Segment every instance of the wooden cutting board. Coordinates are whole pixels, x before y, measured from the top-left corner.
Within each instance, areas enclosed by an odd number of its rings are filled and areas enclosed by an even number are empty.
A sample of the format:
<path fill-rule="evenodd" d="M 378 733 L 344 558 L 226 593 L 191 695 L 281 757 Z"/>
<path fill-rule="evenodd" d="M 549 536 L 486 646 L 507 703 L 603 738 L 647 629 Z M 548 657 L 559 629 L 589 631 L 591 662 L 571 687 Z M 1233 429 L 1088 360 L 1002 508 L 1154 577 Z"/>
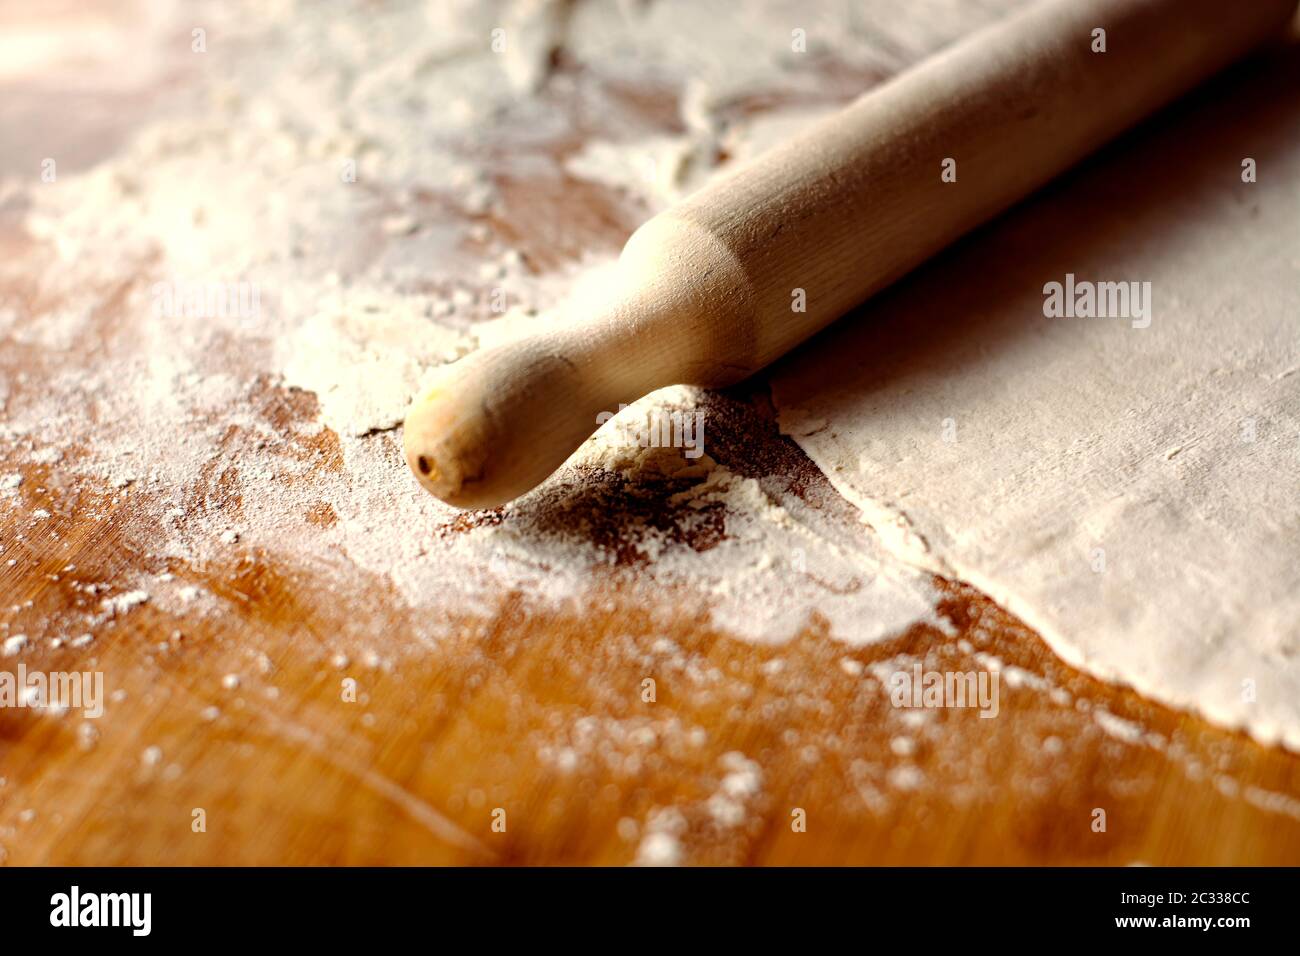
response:
<path fill-rule="evenodd" d="M 634 859 L 653 817 L 669 836 L 647 847 L 687 863 L 1166 863 L 1170 864 L 1295 863 L 1300 853 L 1300 822 L 1295 817 L 1300 761 L 1075 672 L 1057 661 L 1033 633 L 969 588 L 946 584 L 942 612 L 959 630 L 956 638 L 922 626 L 880 646 L 850 651 L 812 627 L 787 646 L 757 647 L 683 618 L 665 628 L 662 617 L 613 592 L 571 616 L 527 612 L 518 595 L 502 594 L 497 615 L 459 622 L 455 640 L 413 652 L 404 637 L 414 624 L 386 583 L 361 577 L 344 590 L 325 585 L 310 565 L 239 548 L 225 564 L 158 563 L 122 545 L 134 517 L 132 498 L 0 457 L 0 472 L 23 471 L 22 507 L 0 510 L 0 541 L 14 566 L 0 563 L 4 634 L 39 633 L 95 600 L 92 585 L 165 572 L 207 589 L 222 601 L 222 613 L 177 619 L 143 604 L 83 648 L 38 644 L 20 657 L 29 670 L 102 670 L 116 695 L 101 720 L 0 709 L 0 846 L 12 864 L 625 863 Z M 886 717 L 888 698 L 863 688 L 862 669 L 903 651 L 925 655 L 933 670 L 976 670 L 981 652 L 1038 677 L 1002 693 L 1000 719 L 983 721 L 973 709 L 936 712 L 940 721 L 901 746 Z M 783 459 L 813 490 L 825 480 L 757 413 L 734 415 L 746 444 Z M 754 773 L 739 773 L 739 820 L 720 825 L 715 800 L 737 786 L 733 753 L 746 754 Z M 1100 707 L 1142 733 L 1107 733 L 1094 714 Z M 311 398 L 279 395 L 286 418 L 311 413 Z M 341 679 L 357 680 L 357 701 L 342 700 Z M 653 704 L 639 693 L 645 675 L 657 681 Z M 35 507 L 52 513 L 34 529 L 27 517 Z M 192 831 L 196 808 L 206 815 L 206 832 Z M 1098 808 L 1105 811 L 1106 832 L 1094 830 Z M 753 406 L 727 395 L 732 412 Z M 366 666 L 376 648 L 386 663 Z"/>
<path fill-rule="evenodd" d="M 550 612 L 517 593 L 500 593 L 496 612 L 448 620 L 454 637 L 434 644 L 413 640 L 417 616 L 385 580 L 358 569 L 324 576 L 312 559 L 233 543 L 222 560 L 163 560 L 134 545 L 152 533 L 140 489 L 110 487 L 55 463 L 33 464 L 28 446 L 0 442 L 0 475 L 22 474 L 22 483 L 0 507 L 0 638 L 29 635 L 28 647 L 0 659 L 0 670 L 103 671 L 112 696 L 102 719 L 0 708 L 0 861 L 10 864 L 778 864 L 1295 864 L 1300 861 L 1300 759 L 1080 674 L 1057 660 L 1035 634 L 970 588 L 940 581 L 948 633 L 922 625 L 877 646 L 853 649 L 833 640 L 816 620 L 788 645 L 755 646 L 612 585 L 575 611 Z M 803 454 L 776 430 L 762 380 L 709 401 L 710 454 L 739 475 L 778 471 L 843 527 L 867 534 Z M 615 247 L 635 222 L 581 183 L 499 183 L 512 214 L 498 227 L 539 267 L 582 246 Z M 978 671 L 996 656 L 1004 676 L 1000 719 L 983 721 L 974 710 L 943 710 L 901 735 L 887 695 L 863 677 L 901 653 L 923 657 L 928 669 Z M 108 94 L 57 102 L 57 113 L 4 112 L 0 152 L 14 157 L 42 123 L 83 166 L 112 151 L 148 103 Z M 48 640 L 129 581 L 165 574 L 215 595 L 219 612 L 180 614 L 145 603 L 109 622 L 83 647 Z M 283 439 L 297 441 L 321 472 L 342 467 L 338 439 L 327 430 L 306 441 L 293 427 L 316 418 L 316 398 L 264 380 L 252 398 Z M 14 403 L 75 363 L 96 360 L 93 340 L 53 364 L 31 346 L 0 339 L 0 374 Z M 0 299 L 28 322 L 57 307 L 7 272 Z M 120 298 L 140 276 L 122 275 L 104 289 L 93 320 L 106 329 L 132 321 Z M 15 262 L 34 253 L 18 208 L 0 214 L 0 254 Z M 186 493 L 238 506 L 217 471 Z M 658 90 L 628 91 L 628 109 L 673 112 Z M 611 534 L 638 516 L 614 510 L 599 519 Z M 397 435 L 371 435 L 402 469 Z M 562 215 L 568 226 L 559 244 L 550 226 Z M 863 77 L 827 79 L 851 90 Z M 10 77 L 8 93 L 32 92 Z M 334 520 L 327 507 L 310 520 Z"/>

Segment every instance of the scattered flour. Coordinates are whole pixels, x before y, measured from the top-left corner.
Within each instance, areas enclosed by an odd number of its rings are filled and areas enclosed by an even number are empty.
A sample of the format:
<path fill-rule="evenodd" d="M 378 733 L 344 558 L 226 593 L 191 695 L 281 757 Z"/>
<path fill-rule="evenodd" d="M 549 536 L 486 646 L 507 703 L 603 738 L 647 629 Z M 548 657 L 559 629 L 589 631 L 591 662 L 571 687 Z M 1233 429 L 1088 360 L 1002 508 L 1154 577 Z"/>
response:
<path fill-rule="evenodd" d="M 136 607 L 149 601 L 149 594 L 139 589 L 104 599 L 100 604 L 107 617 L 114 617 L 125 614 Z"/>
<path fill-rule="evenodd" d="M 293 3 L 203 3 L 150 25 L 162 35 L 188 36 L 193 22 L 205 23 L 210 44 L 200 59 L 182 43 L 151 67 L 181 77 L 164 103 L 112 156 L 46 183 L 4 182 L 5 195 L 22 196 L 24 228 L 38 245 L 37 257 L 2 267 L 40 277 L 34 312 L 7 315 L 0 331 L 50 357 L 40 388 L 7 395 L 6 432 L 25 445 L 27 462 L 102 481 L 152 522 L 139 544 L 158 559 L 202 563 L 227 544 L 266 549 L 344 576 L 357 569 L 384 577 L 407 603 L 491 614 L 509 590 L 552 605 L 587 599 L 613 577 L 625 578 L 672 614 L 686 609 L 745 639 L 778 641 L 818 621 L 843 641 L 870 642 L 936 618 L 929 577 L 885 560 L 871 536 L 844 532 L 825 496 L 808 498 L 785 473 L 738 475 L 709 456 L 690 462 L 673 450 L 620 447 L 609 425 L 548 484 L 493 516 L 466 519 L 431 499 L 407 476 L 393 432 L 426 374 L 472 350 L 563 319 L 563 306 L 609 267 L 626 230 L 665 203 L 832 108 L 873 82 L 1005 12 L 1010 0 L 958 15 L 954 0 L 881 5 L 870 19 L 852 6 L 778 2 L 743 12 L 730 3 L 673 1 L 648 4 L 518 2 L 340 6 L 305 17 Z M 590 185 L 618 228 L 557 256 L 551 222 L 568 208 L 532 212 L 509 183 L 527 183 L 526 196 L 567 196 L 575 179 Z M 700 407 L 703 396 L 675 388 L 629 408 Z M 123 614 L 149 596 L 137 590 L 103 600 L 106 617 Z M 314 395 L 314 417 L 283 413 L 282 393 Z M 630 108 L 622 90 L 649 90 L 675 109 Z M 161 589 L 155 599 L 179 608 L 199 596 L 191 587 Z M 817 64 L 828 58 L 857 79 L 829 87 Z M 105 324 L 102 309 L 112 288 L 123 320 Z M 793 30 L 803 30 L 816 60 L 791 48 Z M 425 615 L 428 637 L 451 625 L 449 616 Z M 5 494 L 19 494 L 23 474 L 0 478 Z M 493 52 L 492 29 L 505 28 L 504 49 Z"/>

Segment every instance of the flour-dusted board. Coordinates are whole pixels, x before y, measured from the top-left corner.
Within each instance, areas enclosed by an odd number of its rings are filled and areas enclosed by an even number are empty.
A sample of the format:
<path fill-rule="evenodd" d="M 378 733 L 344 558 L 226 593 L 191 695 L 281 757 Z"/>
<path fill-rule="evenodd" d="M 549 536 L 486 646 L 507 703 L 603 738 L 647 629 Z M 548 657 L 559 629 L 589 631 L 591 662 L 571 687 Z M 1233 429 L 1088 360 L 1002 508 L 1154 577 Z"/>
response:
<path fill-rule="evenodd" d="M 1295 862 L 1300 842 L 1297 759 L 1072 670 L 986 597 L 897 562 L 777 425 L 765 380 L 722 397 L 675 389 L 630 414 L 666 407 L 704 416 L 704 457 L 629 445 L 606 433 L 539 493 L 498 513 L 455 514 L 421 492 L 404 472 L 396 424 L 426 369 L 548 316 L 653 207 L 1011 6 L 940 3 L 735 9 L 725 4 L 340 7 L 329 16 L 262 5 L 5 13 L 7 43 L 55 30 L 47 55 L 5 61 L 0 279 L 0 517 L 0 669 L 101 672 L 107 697 L 102 718 L 29 707 L 0 709 L 0 857 L 11 863 Z M 889 677 L 915 670 L 999 673 L 999 715 L 893 707 Z M 30 102 L 56 103 L 60 122 L 31 116 Z"/>

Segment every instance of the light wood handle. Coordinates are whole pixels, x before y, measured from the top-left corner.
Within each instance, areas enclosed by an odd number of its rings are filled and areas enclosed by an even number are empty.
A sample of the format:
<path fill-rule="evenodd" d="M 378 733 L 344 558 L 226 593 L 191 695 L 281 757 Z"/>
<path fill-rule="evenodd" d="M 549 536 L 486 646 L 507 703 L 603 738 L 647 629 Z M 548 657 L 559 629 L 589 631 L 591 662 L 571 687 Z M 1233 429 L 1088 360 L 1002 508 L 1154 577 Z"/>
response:
<path fill-rule="evenodd" d="M 1295 9 L 1297 0 L 1048 0 L 945 51 L 866 95 L 802 135 L 718 180 L 642 225 L 626 243 L 608 300 L 561 330 L 479 352 L 442 370 L 436 385 L 413 404 L 405 425 L 406 458 L 423 485 L 449 504 L 469 508 L 494 507 L 529 490 L 550 475 L 596 428 L 597 415 L 669 384 L 727 385 L 765 366 L 974 227 L 997 214 L 1145 116 L 1232 62 L 1282 28 Z M 945 159 L 955 161 L 956 182 L 940 178 Z M 1105 52 L 1094 52 L 1096 29 L 1105 30 Z M 803 290 L 806 311 L 794 310 L 796 290 Z"/>

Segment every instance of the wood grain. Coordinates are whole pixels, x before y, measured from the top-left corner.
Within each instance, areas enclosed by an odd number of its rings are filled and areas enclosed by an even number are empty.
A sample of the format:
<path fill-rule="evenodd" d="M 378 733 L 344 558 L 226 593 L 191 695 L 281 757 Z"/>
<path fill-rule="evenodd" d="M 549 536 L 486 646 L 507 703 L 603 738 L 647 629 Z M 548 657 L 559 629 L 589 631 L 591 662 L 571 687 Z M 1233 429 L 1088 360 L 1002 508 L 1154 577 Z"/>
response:
<path fill-rule="evenodd" d="M 812 627 L 789 645 L 767 648 L 738 641 L 685 615 L 670 622 L 614 592 L 567 616 L 528 607 L 520 595 L 503 595 L 495 617 L 459 621 L 454 639 L 428 647 L 409 638 L 418 630 L 383 581 L 359 576 L 343 588 L 308 567 L 236 547 L 227 563 L 161 566 L 123 545 L 134 518 L 131 497 L 83 488 L 54 490 L 55 474 L 26 468 L 23 507 L 3 513 L 4 556 L 21 556 L 15 567 L 0 566 L 6 633 L 40 632 L 86 601 L 86 585 L 166 570 L 219 596 L 223 613 L 178 619 L 144 604 L 84 648 L 38 646 L 22 658 L 29 670 L 101 669 L 115 698 L 102 720 L 0 710 L 0 843 L 10 864 L 630 863 L 652 813 L 676 808 L 683 862 L 706 864 L 975 863 L 1295 863 L 1300 856 L 1299 761 L 1079 674 L 1056 660 L 1036 636 L 970 589 L 947 584 L 942 611 L 955 633 L 920 627 L 876 648 L 849 650 Z M 887 694 L 845 661 L 871 665 L 903 652 L 924 656 L 927 668 L 973 670 L 984 652 L 1042 677 L 1053 687 L 1003 689 L 1000 719 L 981 720 L 974 711 L 935 711 L 935 723 L 911 734 L 918 751 L 906 760 L 890 747 L 899 730 Z M 764 420 L 754 396 L 729 395 L 710 414 L 722 460 L 745 449 L 736 467 L 763 468 L 779 458 L 814 490 L 824 479 Z M 760 768 L 761 784 L 735 826 L 721 825 L 710 810 L 731 752 L 747 754 Z M 1133 722 L 1162 741 L 1116 739 L 1097 728 L 1096 707 Z M 910 791 L 890 785 L 891 772 L 913 765 L 924 778 Z M 310 414 L 310 396 L 282 396 L 286 414 Z M 34 531 L 18 519 L 39 505 L 54 513 Z M 341 700 L 341 680 L 358 681 L 358 702 Z M 193 809 L 207 811 L 207 833 L 191 832 Z M 642 701 L 641 680 L 656 679 L 657 701 Z M 1107 832 L 1092 831 L 1094 808 L 1106 809 Z M 806 811 L 807 832 L 790 828 L 794 809 Z M 496 808 L 506 810 L 506 832 L 491 829 Z"/>
<path fill-rule="evenodd" d="M 1300 758 L 1155 704 L 1063 666 L 1033 633 L 972 589 L 941 581 L 943 630 L 922 625 L 872 648 L 851 648 L 831 638 L 820 620 L 784 646 L 755 646 L 702 623 L 690 585 L 658 594 L 653 607 L 613 576 L 594 575 L 592 597 L 562 614 L 517 593 L 500 593 L 494 614 L 439 619 L 452 636 L 431 642 L 425 615 L 448 612 L 408 606 L 389 582 L 342 560 L 331 564 L 235 542 L 211 559 L 159 558 L 147 544 L 161 534 L 150 486 L 111 487 L 73 467 L 87 449 L 68 446 L 61 461 L 34 465 L 28 444 L 0 442 L 0 474 L 21 473 L 22 485 L 0 504 L 0 638 L 26 633 L 31 643 L 0 669 L 100 670 L 111 698 L 103 719 L 0 708 L 0 861 L 9 864 L 627 864 L 657 830 L 676 861 L 689 864 L 1294 864 L 1300 862 Z M 509 214 L 481 220 L 541 270 L 570 262 L 590 248 L 615 249 L 639 217 L 625 197 L 562 177 L 497 182 Z M 794 445 L 776 433 L 762 380 L 715 396 L 707 406 L 710 455 L 740 475 L 789 474 L 801 496 L 846 528 L 860 528 L 856 515 Z M 1005 673 L 998 720 L 953 708 L 910 723 L 893 706 L 871 669 L 905 653 L 933 669 L 978 670 L 995 654 Z M 96 290 L 91 334 L 64 355 L 7 338 L 0 347 L 0 372 L 12 404 L 46 387 L 61 372 L 91 365 L 103 345 L 132 324 L 122 302 L 143 275 L 118 275 Z M 246 402 L 316 475 L 343 468 L 338 441 L 328 430 L 306 438 L 296 426 L 316 419 L 316 399 L 261 378 Z M 592 476 L 584 514 L 592 535 L 614 544 L 635 521 L 656 520 L 671 529 L 673 484 L 645 479 L 627 496 L 615 476 Z M 21 267 L 41 255 L 21 228 L 21 207 L 0 206 L 0 299 L 31 323 L 59 307 Z M 213 595 L 209 605 L 186 612 L 150 601 L 105 622 L 85 647 L 69 643 L 88 613 L 141 578 L 165 574 Z M 218 461 L 183 495 L 198 508 L 239 510 L 238 492 Z M 112 132 L 88 126 L 78 165 L 114 149 L 140 110 L 123 110 Z M 627 110 L 676 122 L 671 90 L 623 90 Z M 828 95 L 840 98 L 876 79 L 829 65 Z M 705 554 L 725 524 L 696 525 L 690 545 Z M 327 527 L 337 517 L 323 500 L 306 506 L 305 520 Z M 397 435 L 367 436 L 403 469 Z M 449 221 L 463 214 L 437 197 L 422 198 Z M 192 830 L 194 809 L 206 811 L 206 833 Z M 242 437 L 231 419 L 229 446 L 237 457 Z M 805 811 L 806 833 L 792 829 L 793 810 Z M 655 680 L 655 702 L 642 700 L 644 679 Z M 343 699 L 344 680 L 356 680 L 356 702 Z M 1093 830 L 1096 809 L 1106 810 L 1106 832 Z M 495 809 L 505 810 L 505 832 L 492 829 Z M 68 129 L 83 106 L 67 105 Z"/>

